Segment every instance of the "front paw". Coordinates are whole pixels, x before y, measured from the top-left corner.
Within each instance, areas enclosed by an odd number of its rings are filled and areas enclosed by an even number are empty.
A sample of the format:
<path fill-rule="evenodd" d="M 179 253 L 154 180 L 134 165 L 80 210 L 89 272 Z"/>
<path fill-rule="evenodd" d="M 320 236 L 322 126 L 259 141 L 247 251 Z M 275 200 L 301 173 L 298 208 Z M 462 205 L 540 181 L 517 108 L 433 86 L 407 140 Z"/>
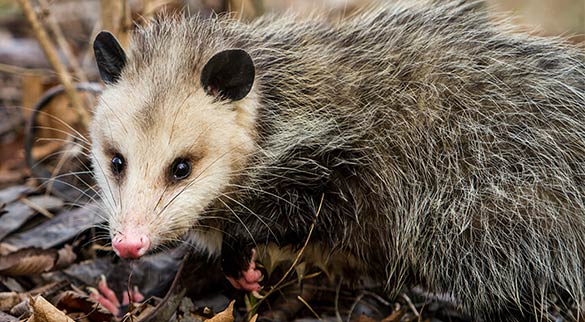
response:
<path fill-rule="evenodd" d="M 249 260 L 245 263 L 241 263 L 245 267 L 238 271 L 234 271 L 234 267 L 224 267 L 224 272 L 226 273 L 226 277 L 233 287 L 238 290 L 244 290 L 249 292 L 254 291 L 258 291 L 262 288 L 259 283 L 262 279 L 262 272 L 256 268 L 256 262 L 255 264 L 256 254 L 256 250 L 251 248 L 251 255 Z M 230 261 L 223 258 L 222 262 L 224 266 L 229 265 Z"/>
<path fill-rule="evenodd" d="M 117 317 L 124 313 L 121 309 L 128 306 L 130 302 L 135 303 L 144 301 L 144 296 L 139 292 L 137 287 L 134 287 L 134 289 L 128 292 L 123 292 L 123 299 L 121 305 L 115 293 L 107 284 L 106 278 L 102 276 L 98 285 L 98 289 L 96 290 L 92 288 L 90 290 L 90 297 L 100 304 L 105 310 L 109 311 L 113 315 Z"/>

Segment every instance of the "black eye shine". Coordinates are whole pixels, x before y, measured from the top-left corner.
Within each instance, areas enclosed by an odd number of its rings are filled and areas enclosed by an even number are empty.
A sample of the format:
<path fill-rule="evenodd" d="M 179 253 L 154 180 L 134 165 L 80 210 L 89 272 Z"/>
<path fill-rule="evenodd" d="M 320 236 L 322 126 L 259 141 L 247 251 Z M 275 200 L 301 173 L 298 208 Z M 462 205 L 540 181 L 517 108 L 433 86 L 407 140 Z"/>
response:
<path fill-rule="evenodd" d="M 111 162 L 111 170 L 114 175 L 118 177 L 121 176 L 126 166 L 124 157 L 117 153 L 112 157 Z"/>
<path fill-rule="evenodd" d="M 178 158 L 172 163 L 170 171 L 170 176 L 172 181 L 177 182 L 186 178 L 191 174 L 191 163 L 189 160 L 182 158 Z"/>

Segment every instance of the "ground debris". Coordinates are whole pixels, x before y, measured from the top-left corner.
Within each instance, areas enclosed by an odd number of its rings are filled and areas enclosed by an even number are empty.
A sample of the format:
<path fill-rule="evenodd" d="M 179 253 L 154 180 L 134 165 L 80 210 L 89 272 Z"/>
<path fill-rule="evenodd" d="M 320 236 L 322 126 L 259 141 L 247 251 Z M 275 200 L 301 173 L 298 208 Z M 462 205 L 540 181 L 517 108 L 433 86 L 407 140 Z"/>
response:
<path fill-rule="evenodd" d="M 30 303 L 32 310 L 32 314 L 28 322 L 53 322 L 57 321 L 68 322 L 76 322 L 69 317 L 63 312 L 58 309 L 45 299 L 41 296 L 39 296 L 30 299 Z"/>
<path fill-rule="evenodd" d="M 0 256 L 0 275 L 9 276 L 22 276 L 38 274 L 61 268 L 66 267 L 73 263 L 76 257 L 69 245 L 66 245 L 65 247 L 59 250 L 49 249 L 30 248 L 22 249 L 4 256 Z"/>
<path fill-rule="evenodd" d="M 0 241 L 9 234 L 19 228 L 30 218 L 39 212 L 39 208 L 48 211 L 54 209 L 61 208 L 63 205 L 63 200 L 49 196 L 34 196 L 29 198 L 12 202 L 4 207 L 4 213 L 0 218 Z M 27 200 L 27 202 L 23 202 L 23 200 Z"/>

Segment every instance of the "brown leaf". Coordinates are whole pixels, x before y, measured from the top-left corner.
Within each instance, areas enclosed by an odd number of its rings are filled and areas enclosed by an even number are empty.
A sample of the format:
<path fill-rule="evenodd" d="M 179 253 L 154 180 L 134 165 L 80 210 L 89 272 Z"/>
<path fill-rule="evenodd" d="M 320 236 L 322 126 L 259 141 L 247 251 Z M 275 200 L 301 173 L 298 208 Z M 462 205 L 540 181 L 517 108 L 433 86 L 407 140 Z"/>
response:
<path fill-rule="evenodd" d="M 370 317 L 363 314 L 358 317 L 357 322 L 375 322 L 378 321 Z"/>
<path fill-rule="evenodd" d="M 18 248 L 8 244 L 4 243 L 0 243 L 0 256 L 9 254 L 18 250 Z"/>
<path fill-rule="evenodd" d="M 0 311 L 7 311 L 25 299 L 25 296 L 16 292 L 0 292 Z"/>
<path fill-rule="evenodd" d="M 208 322 L 234 322 L 233 311 L 235 300 L 234 300 L 232 301 L 231 301 L 227 308 L 223 311 L 217 314 L 213 317 L 204 321 Z"/>
<path fill-rule="evenodd" d="M 77 257 L 72 248 L 70 245 L 65 245 L 63 248 L 58 250 L 58 257 L 54 268 L 55 270 L 59 270 L 68 267 L 74 263 Z"/>
<path fill-rule="evenodd" d="M 69 266 L 75 259 L 75 255 L 68 244 L 64 248 L 58 251 L 51 249 L 28 248 L 17 251 L 4 256 L 0 256 L 0 275 L 13 276 L 21 276 L 34 275 Z"/>
<path fill-rule="evenodd" d="M 53 268 L 59 254 L 54 250 L 45 250 L 34 248 L 27 248 L 4 256 L 0 256 L 0 274 L 10 276 L 23 276 L 37 274 L 49 271 Z"/>
<path fill-rule="evenodd" d="M 104 312 L 101 310 L 96 310 L 96 303 L 89 298 L 86 294 L 78 290 L 73 290 L 71 291 L 65 291 L 58 296 L 55 302 L 58 309 L 68 312 L 80 312 L 91 321 L 110 321 L 113 315 L 108 312 Z"/>
<path fill-rule="evenodd" d="M 30 304 L 32 308 L 33 314 L 29 320 L 29 322 L 53 322 L 57 321 L 66 322 L 74 322 L 74 320 L 70 318 L 47 301 L 41 296 L 39 296 L 30 299 Z"/>

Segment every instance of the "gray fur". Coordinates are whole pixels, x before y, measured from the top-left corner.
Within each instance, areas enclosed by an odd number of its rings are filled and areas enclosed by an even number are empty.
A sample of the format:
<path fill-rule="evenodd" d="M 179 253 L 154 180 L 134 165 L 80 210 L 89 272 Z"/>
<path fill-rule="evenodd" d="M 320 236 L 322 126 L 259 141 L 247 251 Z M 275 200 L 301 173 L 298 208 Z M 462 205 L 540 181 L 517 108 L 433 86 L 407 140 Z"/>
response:
<path fill-rule="evenodd" d="M 386 282 L 390 291 L 405 283 L 419 283 L 431 291 L 452 293 L 462 309 L 477 318 L 487 318 L 509 307 L 522 308 L 538 318 L 543 318 L 549 292 L 564 294 L 577 303 L 584 303 L 585 287 L 585 54 L 560 40 L 514 33 L 504 24 L 495 23 L 473 2 L 458 1 L 437 5 L 401 5 L 381 7 L 339 23 L 289 17 L 267 17 L 248 25 L 225 19 L 165 19 L 135 33 L 122 79 L 132 84 L 132 79 L 152 79 L 152 101 L 140 114 L 146 128 L 165 112 L 157 100 L 173 92 L 195 90 L 202 65 L 215 53 L 228 48 L 242 48 L 251 55 L 257 68 L 254 89 L 261 102 L 258 112 L 256 150 L 232 184 L 242 187 L 230 194 L 237 202 L 222 210 L 227 218 L 238 214 L 257 242 L 274 241 L 284 244 L 303 244 L 323 193 L 325 202 L 313 237 L 331 252 L 349 253 L 369 266 L 363 273 Z M 244 231 L 242 227 L 224 226 L 224 230 Z"/>

